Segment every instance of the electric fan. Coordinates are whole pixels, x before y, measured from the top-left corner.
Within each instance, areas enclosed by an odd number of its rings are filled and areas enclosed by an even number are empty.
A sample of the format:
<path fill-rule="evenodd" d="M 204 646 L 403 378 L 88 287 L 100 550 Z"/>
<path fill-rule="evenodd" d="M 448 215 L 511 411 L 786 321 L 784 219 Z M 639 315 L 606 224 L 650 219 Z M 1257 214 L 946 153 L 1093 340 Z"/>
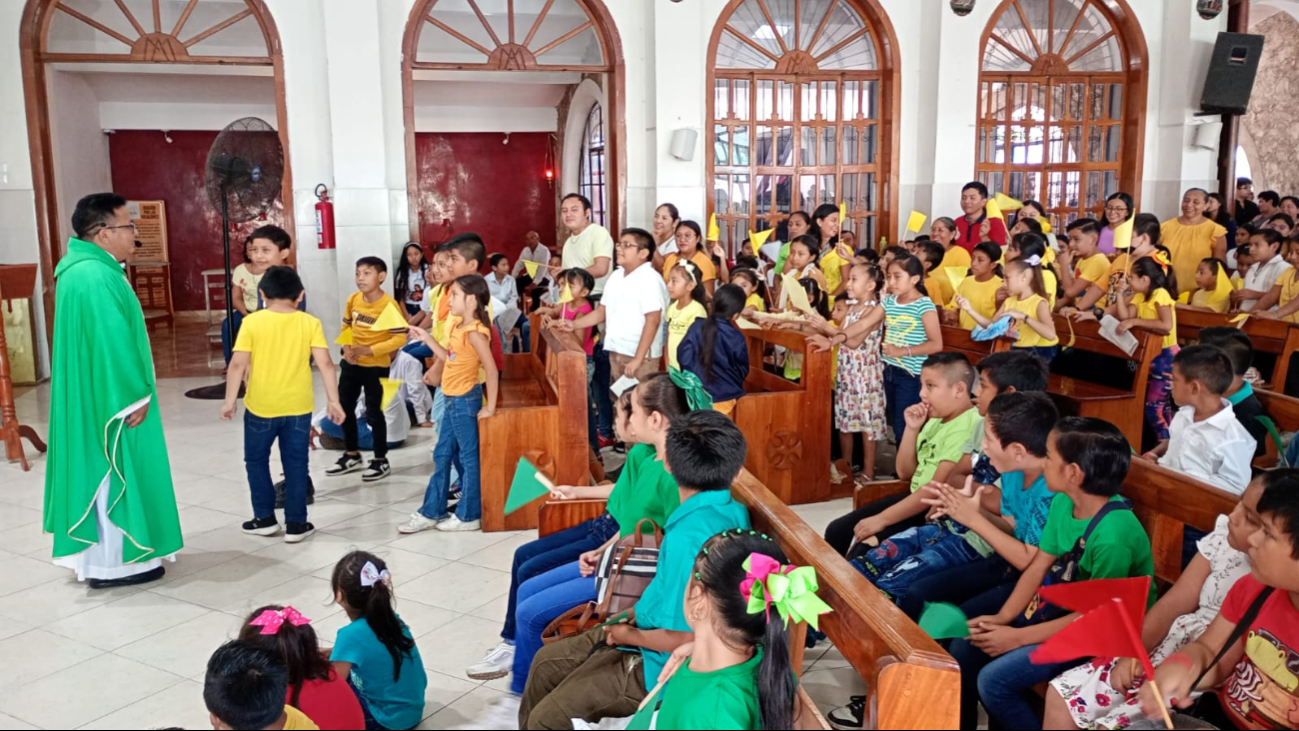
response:
<path fill-rule="evenodd" d="M 230 238 L 230 225 L 263 218 L 280 193 L 283 170 L 283 152 L 278 133 L 262 119 L 247 116 L 232 123 L 219 133 L 210 150 L 206 165 L 206 190 L 210 201 L 222 218 L 222 238 L 225 278 L 226 327 L 233 327 L 233 295 Z M 225 387 L 224 383 L 192 390 L 185 395 L 192 398 L 211 400 L 225 399 Z M 236 334 L 232 331 L 229 336 L 232 344 Z"/>

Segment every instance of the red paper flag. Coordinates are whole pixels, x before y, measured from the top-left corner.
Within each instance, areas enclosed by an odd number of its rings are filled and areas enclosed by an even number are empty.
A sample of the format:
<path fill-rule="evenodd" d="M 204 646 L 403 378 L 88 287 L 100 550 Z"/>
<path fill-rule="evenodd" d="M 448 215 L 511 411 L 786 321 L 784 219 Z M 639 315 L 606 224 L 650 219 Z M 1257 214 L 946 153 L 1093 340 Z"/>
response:
<path fill-rule="evenodd" d="M 1041 664 L 1090 657 L 1135 657 L 1141 662 L 1147 678 L 1153 677 L 1153 666 L 1141 640 L 1140 633 L 1120 599 L 1113 598 L 1090 611 L 1058 632 L 1032 652 L 1030 657 L 1033 662 Z"/>
<path fill-rule="evenodd" d="M 1112 599 L 1116 599 L 1122 602 L 1128 613 L 1140 627 L 1143 622 L 1150 588 L 1150 576 L 1117 579 L 1104 579 L 1048 585 L 1041 588 L 1039 594 L 1045 600 L 1062 608 L 1075 612 L 1086 613 Z"/>

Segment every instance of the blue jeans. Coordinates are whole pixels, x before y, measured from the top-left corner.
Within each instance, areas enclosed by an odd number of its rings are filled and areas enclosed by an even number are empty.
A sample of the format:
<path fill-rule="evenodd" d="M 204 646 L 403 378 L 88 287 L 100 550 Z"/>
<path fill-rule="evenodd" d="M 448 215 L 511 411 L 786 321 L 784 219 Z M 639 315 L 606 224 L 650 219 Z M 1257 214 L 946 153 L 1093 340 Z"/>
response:
<path fill-rule="evenodd" d="M 579 558 L 582 553 L 598 548 L 619 532 L 619 525 L 608 512 L 601 516 L 527 543 L 516 549 L 514 556 L 507 612 L 501 636 L 506 642 L 514 642 L 516 638 L 516 615 L 520 586 L 533 578 Z"/>
<path fill-rule="evenodd" d="M 429 419 L 435 424 L 440 426 L 446 411 L 447 400 L 439 386 L 434 392 L 433 404 Z M 453 485 L 457 484 L 463 471 L 459 455 L 452 460 L 450 482 Z"/>
<path fill-rule="evenodd" d="M 972 563 L 981 557 L 961 534 L 953 532 L 948 521 L 933 522 L 895 534 L 852 561 L 854 567 L 894 601 L 900 603 L 914 583 L 936 572 Z"/>
<path fill-rule="evenodd" d="M 898 601 L 900 608 L 914 621 L 918 621 L 926 603 L 945 602 L 960 605 L 979 596 L 991 587 L 1013 587 L 1021 573 L 999 555 L 994 554 L 968 563 L 918 577 L 908 587 L 906 595 Z M 999 611 L 1007 592 L 991 611 L 982 613 L 994 613 Z"/>
<path fill-rule="evenodd" d="M 1009 729 L 1042 729 L 1042 719 L 1025 697 L 1037 683 L 1049 681 L 1061 673 L 1086 661 L 1082 659 L 1053 663 L 1035 664 L 1028 655 L 1040 645 L 1021 647 L 996 658 L 992 658 L 966 639 L 958 639 L 952 642 L 949 652 L 958 663 L 961 670 L 961 729 L 975 729 L 977 725 L 976 701 L 981 701 L 987 711 L 991 726 Z"/>
<path fill-rule="evenodd" d="M 422 362 L 428 358 L 433 357 L 432 349 L 420 341 L 416 340 L 408 343 L 401 349 L 405 352 L 418 359 Z"/>
<path fill-rule="evenodd" d="M 502 343 L 506 346 L 503 353 L 530 353 L 530 320 L 525 314 L 518 319 L 516 326 L 519 330 L 519 335 L 517 339 L 513 337 L 500 326 L 499 321 L 497 323 L 497 329 L 501 331 L 502 335 Z"/>
<path fill-rule="evenodd" d="M 222 324 L 222 339 L 223 353 L 226 365 L 228 366 L 232 358 L 232 352 L 233 345 L 236 340 L 244 315 L 237 310 L 232 310 L 233 314 L 233 333 L 230 325 L 232 320 L 225 320 Z"/>
<path fill-rule="evenodd" d="M 513 663 L 512 692 L 519 694 L 523 693 L 533 659 L 543 646 L 542 633 L 551 622 L 570 609 L 596 599 L 595 580 L 593 576 L 581 577 L 578 562 L 573 561 L 524 582 L 519 591 L 518 623 L 519 629 Z"/>
<path fill-rule="evenodd" d="M 274 517 L 276 497 L 270 466 L 270 457 L 273 444 L 278 438 L 285 477 L 285 519 L 287 523 L 302 523 L 307 522 L 308 462 L 311 414 L 265 419 L 245 410 L 245 461 L 251 496 L 254 518 Z"/>
<path fill-rule="evenodd" d="M 914 375 L 905 369 L 889 364 L 885 364 L 884 377 L 885 396 L 892 415 L 893 428 L 896 440 L 899 445 L 905 430 L 905 409 L 920 402 L 921 383 L 918 375 Z"/>
<path fill-rule="evenodd" d="M 358 445 L 361 450 L 368 451 L 373 450 L 373 434 L 367 422 L 358 419 Z M 329 419 L 324 419 L 318 430 L 323 434 L 341 440 L 345 439 L 342 426 L 335 424 Z M 386 443 L 390 450 L 399 448 L 404 444 L 404 440 L 394 442 L 390 440 Z"/>
<path fill-rule="evenodd" d="M 425 500 L 419 511 L 424 517 L 436 520 L 445 519 L 448 515 L 447 504 L 453 460 L 458 458 L 463 468 L 461 481 L 462 495 L 455 514 L 463 523 L 481 519 L 480 472 L 478 422 L 477 416 L 482 407 L 482 385 L 478 384 L 463 396 L 446 396 L 446 412 L 439 424 L 439 438 L 434 451 L 435 471 L 426 490 Z"/>

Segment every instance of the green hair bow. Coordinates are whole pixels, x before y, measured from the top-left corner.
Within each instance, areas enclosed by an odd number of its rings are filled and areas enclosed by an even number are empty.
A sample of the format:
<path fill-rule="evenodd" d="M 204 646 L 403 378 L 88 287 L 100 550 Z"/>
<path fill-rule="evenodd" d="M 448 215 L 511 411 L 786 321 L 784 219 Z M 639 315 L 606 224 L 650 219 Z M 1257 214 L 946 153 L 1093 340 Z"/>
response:
<path fill-rule="evenodd" d="M 693 373 L 681 370 L 674 367 L 669 367 L 669 374 L 672 381 L 675 385 L 684 390 L 691 411 L 707 410 L 713 408 L 713 400 L 711 396 L 705 389 L 700 379 Z"/>
<path fill-rule="evenodd" d="M 774 604 L 780 617 L 788 624 L 806 621 L 814 629 L 818 629 L 818 619 L 820 615 L 831 612 L 832 608 L 816 595 L 818 587 L 815 569 L 811 566 L 795 567 L 791 565 L 782 566 L 768 555 L 753 552 L 743 564 L 747 576 L 740 585 L 740 591 L 747 599 L 747 611 L 751 614 L 765 612 L 770 622 L 770 608 Z"/>

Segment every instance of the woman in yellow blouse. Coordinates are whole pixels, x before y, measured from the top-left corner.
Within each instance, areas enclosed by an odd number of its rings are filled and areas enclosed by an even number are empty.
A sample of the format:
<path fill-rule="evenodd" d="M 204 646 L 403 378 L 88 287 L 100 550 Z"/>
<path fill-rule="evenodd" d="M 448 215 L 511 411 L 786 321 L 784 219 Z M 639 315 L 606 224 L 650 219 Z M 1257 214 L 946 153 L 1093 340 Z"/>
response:
<path fill-rule="evenodd" d="M 1161 242 L 1170 251 L 1173 268 L 1179 282 L 1189 283 L 1195 280 L 1196 270 L 1203 259 L 1211 257 L 1225 261 L 1227 253 L 1225 228 L 1204 215 L 1209 200 L 1207 192 L 1197 187 L 1186 191 L 1181 204 L 1182 216 L 1164 222 L 1161 228 Z"/>

